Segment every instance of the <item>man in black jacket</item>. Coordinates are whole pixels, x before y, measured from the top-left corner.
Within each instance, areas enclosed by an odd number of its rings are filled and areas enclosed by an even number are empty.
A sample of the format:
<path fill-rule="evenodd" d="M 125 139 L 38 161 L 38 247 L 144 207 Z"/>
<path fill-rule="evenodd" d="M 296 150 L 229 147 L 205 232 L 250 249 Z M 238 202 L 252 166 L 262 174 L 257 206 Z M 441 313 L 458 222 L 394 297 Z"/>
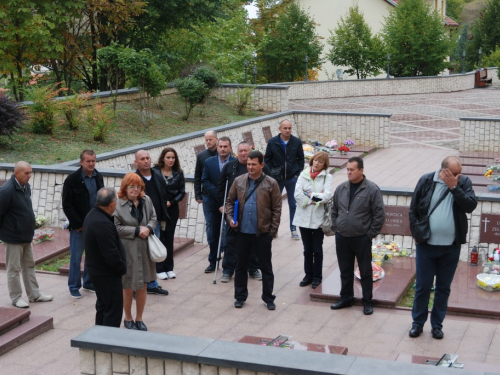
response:
<path fill-rule="evenodd" d="M 83 226 L 83 235 L 86 252 L 85 265 L 96 292 L 96 313 L 95 324 L 113 327 L 120 327 L 123 309 L 123 293 L 121 277 L 127 272 L 125 249 L 121 241 L 112 216 L 115 210 L 117 198 L 114 188 L 103 188 L 98 191 L 96 198 L 96 207 L 91 210 L 86 217 Z"/>
<path fill-rule="evenodd" d="M 224 200 L 224 195 L 228 193 L 233 183 L 235 178 L 244 174 L 248 173 L 247 166 L 248 156 L 251 150 L 251 146 L 248 142 L 244 141 L 238 144 L 237 153 L 237 160 L 229 161 L 223 168 L 220 175 L 217 187 L 217 192 L 219 204 L 219 211 L 223 214 Z M 223 271 L 221 282 L 228 283 L 234 273 L 236 263 L 235 244 L 236 234 L 234 230 L 229 227 L 226 234 L 226 242 L 224 250 L 224 256 L 222 265 Z M 258 261 L 256 253 L 252 252 L 249 259 L 248 270 L 249 276 L 257 280 L 262 280 L 262 276 L 258 268 Z M 270 172 L 268 167 L 264 166 L 263 172 L 268 175 Z"/>
<path fill-rule="evenodd" d="M 433 307 L 431 313 L 431 332 L 434 339 L 443 339 L 442 323 L 445 317 L 450 288 L 456 270 L 460 255 L 461 245 L 466 243 L 466 236 L 468 229 L 467 213 L 472 213 L 477 205 L 477 201 L 470 178 L 461 175 L 462 167 L 458 157 L 451 156 L 444 159 L 440 167 L 436 172 L 428 173 L 421 177 L 416 187 L 411 200 L 409 213 L 410 221 L 410 228 L 415 238 L 416 231 L 416 223 L 425 216 L 429 216 L 430 236 L 427 242 L 416 243 L 416 281 L 415 294 L 412 312 L 413 324 L 409 333 L 409 337 L 417 337 L 422 333 L 424 325 L 428 317 L 428 303 L 435 276 L 436 281 Z"/>
<path fill-rule="evenodd" d="M 95 169 L 96 155 L 94 151 L 86 149 L 82 151 L 80 155 L 80 163 L 81 167 L 67 177 L 63 185 L 62 198 L 62 206 L 65 214 L 69 222 L 70 236 L 70 253 L 71 253 L 69 274 L 68 279 L 68 285 L 70 293 L 73 298 L 81 298 L 82 296 L 79 290 L 82 286 L 81 275 L 81 261 L 84 248 L 82 229 L 84 220 L 87 214 L 95 205 L 98 190 L 104 187 L 103 176 Z M 88 276 L 86 268 L 84 266 L 83 281 L 83 289 L 94 292 L 94 288 Z"/>
<path fill-rule="evenodd" d="M 35 271 L 35 265 L 32 244 L 35 227 L 35 217 L 32 205 L 30 186 L 28 182 L 32 174 L 31 164 L 20 160 L 15 166 L 14 173 L 11 177 L 0 189 L 0 240 L 4 243 L 7 274 L 7 284 L 12 305 L 19 308 L 28 308 L 29 304 L 21 299 L 22 293 L 20 275 L 22 271 L 25 290 L 30 302 L 47 302 L 54 298 L 50 295 L 44 295 L 40 293 Z"/>
<path fill-rule="evenodd" d="M 280 134 L 270 139 L 267 146 L 264 158 L 265 165 L 269 167 L 271 171 L 271 176 L 278 182 L 281 192 L 286 188 L 290 214 L 290 227 L 292 240 L 301 240 L 294 225 L 292 225 L 296 209 L 296 201 L 294 197 L 295 187 L 298 177 L 304 168 L 304 154 L 301 140 L 292 135 L 292 123 L 288 120 L 281 120 L 279 127 Z"/>
<path fill-rule="evenodd" d="M 205 221 L 205 227 L 207 239 L 207 242 L 210 246 L 212 239 L 211 228 L 210 224 L 211 220 L 211 213 L 208 200 L 209 200 L 207 191 L 203 187 L 201 182 L 205 161 L 209 158 L 217 155 L 217 143 L 218 139 L 215 131 L 211 130 L 205 133 L 205 142 L 207 149 L 201 152 L 197 155 L 194 178 L 194 184 L 195 198 L 198 203 L 203 205 L 203 210 Z"/>

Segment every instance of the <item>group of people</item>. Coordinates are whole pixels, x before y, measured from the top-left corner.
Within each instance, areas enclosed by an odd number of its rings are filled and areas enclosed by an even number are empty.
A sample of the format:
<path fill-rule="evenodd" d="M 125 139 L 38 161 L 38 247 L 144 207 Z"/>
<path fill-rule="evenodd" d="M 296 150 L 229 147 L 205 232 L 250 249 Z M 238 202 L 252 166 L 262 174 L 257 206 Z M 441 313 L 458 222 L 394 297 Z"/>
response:
<path fill-rule="evenodd" d="M 114 188 L 104 188 L 103 176 L 95 169 L 96 155 L 92 150 L 84 150 L 80 157 L 80 168 L 68 176 L 64 184 L 62 198 L 64 211 L 70 223 L 70 248 L 71 256 L 68 283 L 70 294 L 73 298 L 81 298 L 80 288 L 96 293 L 96 324 L 120 327 L 123 312 L 124 316 L 124 326 L 129 329 L 147 331 L 143 318 L 147 294 L 168 295 L 168 291 L 164 289 L 158 284 L 157 279 L 175 279 L 173 255 L 175 229 L 179 216 L 179 204 L 185 196 L 185 181 L 176 150 L 169 147 L 163 149 L 154 167 L 148 152 L 144 150 L 137 151 L 135 155 L 136 173 L 127 173 L 123 178 L 117 196 Z M 167 256 L 163 262 L 156 263 L 152 262 L 148 253 L 148 239 L 150 235 L 157 236 L 167 249 Z M 83 285 L 81 279 L 81 261 L 84 248 L 85 250 L 85 263 L 83 275 Z M 135 320 L 132 315 L 132 306 L 134 297 L 136 301 L 136 309 Z"/>
<path fill-rule="evenodd" d="M 372 241 L 381 231 L 385 218 L 382 194 L 377 185 L 365 177 L 363 159 L 356 157 L 349 158 L 346 169 L 348 180 L 333 189 L 333 176 L 329 172 L 329 154 L 317 151 L 305 167 L 301 141 L 292 134 L 292 122 L 284 119 L 279 126 L 279 134 L 270 139 L 264 155 L 245 141 L 239 143 L 234 158 L 230 139 L 209 131 L 205 134 L 206 149 L 197 155 L 194 186 L 195 200 L 203 206 L 209 252 L 206 273 L 214 272 L 223 253 L 221 282 L 228 283 L 234 275 L 234 306 L 242 309 L 248 297 L 248 276 L 262 281 L 262 299 L 269 310 L 275 310 L 274 277 L 272 266 L 272 241 L 276 238 L 281 219 L 282 191 L 286 187 L 290 212 L 290 231 L 292 240 L 303 240 L 304 274 L 300 287 L 316 288 L 322 283 L 325 204 L 331 204 L 331 229 L 335 234 L 336 251 L 341 280 L 340 299 L 330 307 L 335 310 L 352 306 L 354 301 L 354 266 L 358 262 L 364 315 L 373 314 L 373 286 L 371 252 Z M 119 327 L 124 313 L 124 326 L 129 329 L 147 330 L 143 317 L 147 294 L 169 295 L 156 280 L 175 278 L 173 256 L 173 239 L 179 215 L 179 204 L 185 196 L 185 183 L 177 152 L 169 146 L 162 151 L 154 168 L 149 153 L 143 149 L 135 153 L 136 172 L 124 175 L 118 194 L 111 187 L 104 187 L 104 177 L 95 169 L 96 155 L 92 150 L 84 150 L 80 156 L 80 168 L 68 176 L 63 187 L 63 208 L 70 224 L 70 244 L 71 258 L 68 285 L 71 297 L 81 298 L 80 288 L 96 293 L 96 324 Z M 416 290 L 412 313 L 413 321 L 409 337 L 419 337 L 427 320 L 429 296 L 435 279 L 435 295 L 431 316 L 432 336 L 437 339 L 443 338 L 442 327 L 451 285 L 468 228 L 466 215 L 476 208 L 477 202 L 470 179 L 461 175 L 462 165 L 457 157 L 447 157 L 437 171 L 422 176 L 415 189 L 410 206 L 410 225 L 412 233 L 421 229 L 420 221 L 429 220 L 427 240 L 416 244 Z M 27 162 L 17 162 L 11 179 L 0 189 L 0 240 L 5 244 L 9 293 L 14 307 L 25 308 L 29 306 L 21 297 L 20 272 L 30 303 L 51 301 L 53 296 L 41 294 L 36 280 L 31 242 L 35 228 L 29 181 L 33 169 Z M 148 237 L 157 235 L 168 250 L 165 261 L 154 264 L 148 253 Z M 82 285 L 81 260 L 85 248 L 85 263 Z M 132 314 L 133 298 L 137 301 L 135 319 Z"/>

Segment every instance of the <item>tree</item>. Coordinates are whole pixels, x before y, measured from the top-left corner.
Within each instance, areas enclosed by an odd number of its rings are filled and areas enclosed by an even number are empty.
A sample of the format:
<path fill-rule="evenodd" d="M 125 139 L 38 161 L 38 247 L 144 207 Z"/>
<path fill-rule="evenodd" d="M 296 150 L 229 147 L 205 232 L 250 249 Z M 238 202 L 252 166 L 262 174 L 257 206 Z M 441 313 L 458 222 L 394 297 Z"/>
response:
<path fill-rule="evenodd" d="M 308 56 L 309 60 L 308 64 L 309 68 L 316 68 L 320 66 L 322 62 L 320 57 L 323 47 L 315 30 L 315 25 L 313 19 L 295 3 L 290 3 L 283 14 L 277 19 L 274 29 L 267 31 L 264 36 L 263 40 L 258 46 L 258 58 L 260 59 L 262 68 L 268 82 L 296 81 L 305 75 L 305 57 Z"/>
<path fill-rule="evenodd" d="M 383 28 L 383 35 L 390 58 L 391 73 L 395 76 L 407 77 L 412 76 L 427 76 L 436 75 L 445 69 L 446 65 L 445 61 L 451 46 L 449 38 L 445 31 L 443 19 L 432 9 L 431 5 L 423 0 L 400 0 L 398 6 L 394 7 L 385 19 L 385 24 Z"/>
<path fill-rule="evenodd" d="M 483 44 L 482 49 L 484 54 L 488 55 L 493 52 L 494 52 L 497 46 L 500 46 L 500 0 L 489 0 L 484 10 L 482 15 L 483 35 L 482 34 Z"/>
<path fill-rule="evenodd" d="M 185 107 L 186 115 L 182 118 L 187 121 L 193 108 L 198 104 L 202 102 L 205 96 L 207 89 L 205 83 L 197 79 L 192 76 L 189 76 L 183 79 L 179 79 L 175 81 L 175 85 L 180 96 L 184 99 L 185 103 Z"/>
<path fill-rule="evenodd" d="M 24 122 L 27 118 L 20 110 L 17 103 L 11 100 L 4 94 L 0 92 L 0 137 L 4 136 L 11 137 L 13 133 L 23 127 Z"/>
<path fill-rule="evenodd" d="M 456 21 L 460 23 L 462 19 L 462 14 L 465 3 L 466 5 L 466 0 L 447 0 L 446 5 L 446 12 L 449 17 Z"/>
<path fill-rule="evenodd" d="M 17 101 L 24 101 L 24 87 L 29 80 L 31 65 L 45 65 L 47 61 L 63 50 L 60 39 L 53 37 L 55 30 L 71 18 L 78 14 L 82 6 L 82 0 L 4 0 L 0 6 L 0 76 L 9 77 L 13 95 Z"/>
<path fill-rule="evenodd" d="M 346 66 L 351 67 L 344 72 L 353 76 L 355 73 L 358 79 L 373 75 L 378 75 L 379 71 L 385 66 L 385 54 L 382 41 L 378 36 L 372 36 L 371 29 L 364 19 L 363 14 L 359 11 L 359 7 L 356 5 L 349 8 L 346 18 L 341 17 L 334 31 L 330 31 L 331 35 L 327 42 L 332 46 L 327 57 L 333 65 Z"/>

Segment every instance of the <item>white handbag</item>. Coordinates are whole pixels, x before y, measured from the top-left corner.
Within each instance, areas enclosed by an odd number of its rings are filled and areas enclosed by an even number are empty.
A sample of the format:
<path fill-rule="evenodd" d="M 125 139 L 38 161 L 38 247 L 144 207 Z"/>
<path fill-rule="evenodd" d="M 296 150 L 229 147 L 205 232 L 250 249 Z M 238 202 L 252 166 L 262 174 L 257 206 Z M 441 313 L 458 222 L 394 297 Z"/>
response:
<path fill-rule="evenodd" d="M 148 236 L 148 249 L 150 257 L 151 260 L 156 263 L 161 262 L 165 260 L 167 255 L 167 250 L 166 248 L 160 240 L 155 234 L 152 234 Z"/>

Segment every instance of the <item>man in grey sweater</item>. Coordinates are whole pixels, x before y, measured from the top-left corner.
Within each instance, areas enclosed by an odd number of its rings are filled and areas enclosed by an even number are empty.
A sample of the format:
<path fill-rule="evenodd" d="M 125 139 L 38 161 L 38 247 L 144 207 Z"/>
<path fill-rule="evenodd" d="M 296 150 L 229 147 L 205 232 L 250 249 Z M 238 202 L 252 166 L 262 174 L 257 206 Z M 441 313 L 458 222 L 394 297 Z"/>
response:
<path fill-rule="evenodd" d="M 372 299 L 373 281 L 372 277 L 371 250 L 372 239 L 378 235 L 385 221 L 384 205 L 381 192 L 376 184 L 366 179 L 363 173 L 364 168 L 362 159 L 358 157 L 353 157 L 348 160 L 347 167 L 348 181 L 338 186 L 334 194 L 332 212 L 332 229 L 335 233 L 337 257 L 341 275 L 341 284 L 340 301 L 330 306 L 334 310 L 352 306 L 354 298 L 353 284 L 354 280 L 354 263 L 356 258 L 359 266 L 361 279 L 363 310 L 365 315 L 373 314 Z"/>

